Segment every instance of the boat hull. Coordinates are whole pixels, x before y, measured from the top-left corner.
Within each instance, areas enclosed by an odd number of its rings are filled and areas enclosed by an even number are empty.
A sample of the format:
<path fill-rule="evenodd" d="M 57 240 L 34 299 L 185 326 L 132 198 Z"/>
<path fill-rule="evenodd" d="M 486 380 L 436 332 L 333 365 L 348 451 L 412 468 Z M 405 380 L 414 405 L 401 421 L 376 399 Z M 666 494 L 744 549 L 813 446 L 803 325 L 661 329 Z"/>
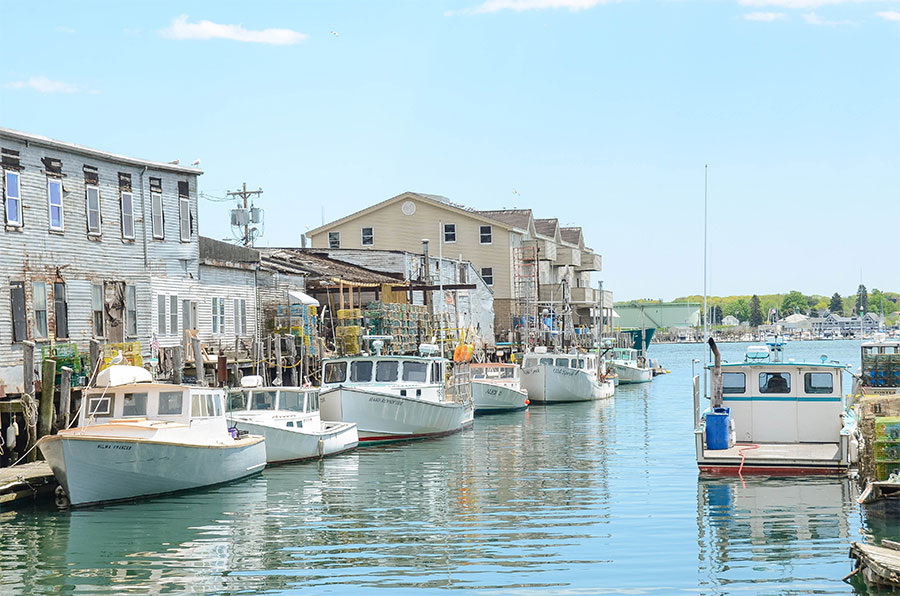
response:
<path fill-rule="evenodd" d="M 473 423 L 473 408 L 471 403 L 437 402 L 410 398 L 394 394 L 369 390 L 363 388 L 339 386 L 320 392 L 320 415 L 326 419 L 357 423 L 360 447 L 379 443 L 436 437 L 456 433 Z"/>
<path fill-rule="evenodd" d="M 265 438 L 266 460 L 268 464 L 284 463 L 322 458 L 350 451 L 357 447 L 359 439 L 356 425 L 351 423 L 337 422 L 338 423 L 323 422 L 321 432 L 270 425 L 263 422 L 241 417 L 229 418 L 229 423 L 241 430 L 245 430 L 254 435 L 260 435 Z"/>
<path fill-rule="evenodd" d="M 597 381 L 591 371 L 547 365 L 541 365 L 522 369 L 522 383 L 527 392 L 528 398 L 531 403 L 541 403 L 545 404 L 595 400 L 608 398 L 614 395 L 614 384 L 612 380 Z"/>
<path fill-rule="evenodd" d="M 528 405 L 528 397 L 526 391 L 518 391 L 514 388 L 496 384 L 476 381 L 472 381 L 472 392 L 475 414 L 495 413 L 525 410 Z"/>
<path fill-rule="evenodd" d="M 52 435 L 41 440 L 39 447 L 57 479 L 65 490 L 72 506 L 81 506 L 153 496 L 230 482 L 260 472 L 265 466 L 265 445 L 262 437 L 249 437 L 226 444 L 201 445 L 129 439 L 130 438 Z"/>
<path fill-rule="evenodd" d="M 618 377 L 618 384 L 642 383 L 651 381 L 653 377 L 652 369 L 648 368 L 641 368 L 624 364 L 613 363 Z"/>

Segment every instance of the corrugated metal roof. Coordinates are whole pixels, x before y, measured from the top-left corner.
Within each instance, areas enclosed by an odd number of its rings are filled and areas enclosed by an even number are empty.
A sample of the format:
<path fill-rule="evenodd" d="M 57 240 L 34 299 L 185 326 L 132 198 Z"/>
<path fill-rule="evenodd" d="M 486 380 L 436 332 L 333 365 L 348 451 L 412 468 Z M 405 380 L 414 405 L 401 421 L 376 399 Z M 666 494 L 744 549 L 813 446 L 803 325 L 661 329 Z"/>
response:
<path fill-rule="evenodd" d="M 266 270 L 290 274 L 302 274 L 307 275 L 312 286 L 317 281 L 337 279 L 355 283 L 375 283 L 398 284 L 404 283 L 402 277 L 389 275 L 349 263 L 330 258 L 321 254 L 298 248 L 277 248 L 273 249 L 261 248 L 261 268 Z"/>
<path fill-rule="evenodd" d="M 169 171 L 193 175 L 200 175 L 204 172 L 198 168 L 134 158 L 91 148 L 42 136 L 6 128 L 0 127 L 0 136 L 48 148 L 61 150 L 114 162 L 141 167 L 145 166 L 151 169 Z"/>

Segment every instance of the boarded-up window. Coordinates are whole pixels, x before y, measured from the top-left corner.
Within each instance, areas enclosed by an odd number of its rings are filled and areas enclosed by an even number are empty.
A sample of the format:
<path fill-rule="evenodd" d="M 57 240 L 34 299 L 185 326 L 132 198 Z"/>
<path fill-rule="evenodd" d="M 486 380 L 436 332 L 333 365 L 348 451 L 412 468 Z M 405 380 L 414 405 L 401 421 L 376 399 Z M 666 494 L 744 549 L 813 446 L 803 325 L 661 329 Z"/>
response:
<path fill-rule="evenodd" d="M 92 284 L 91 288 L 92 290 L 91 300 L 92 310 L 92 324 L 94 337 L 105 337 L 104 322 L 104 288 L 102 284 Z"/>
<path fill-rule="evenodd" d="M 328 241 L 330 249 L 340 249 L 340 231 L 328 232 Z"/>
<path fill-rule="evenodd" d="M 84 181 L 86 185 L 99 186 L 99 173 L 97 167 L 85 165 L 83 167 Z"/>
<path fill-rule="evenodd" d="M 62 175 L 62 163 L 60 159 L 56 158 L 49 157 L 45 157 L 40 160 L 44 163 L 45 173 L 50 176 L 58 177 Z"/>
<path fill-rule="evenodd" d="M 180 228 L 181 241 L 189 241 L 191 237 L 191 219 L 188 181 L 178 181 Z"/>
<path fill-rule="evenodd" d="M 11 302 L 13 337 L 13 342 L 20 342 L 27 339 L 26 304 L 25 299 L 24 282 L 10 282 Z"/>
<path fill-rule="evenodd" d="M 20 155 L 19 151 L 6 148 L 0 148 L 0 163 L 4 169 L 18 171 L 24 169 L 20 163 Z"/>
<path fill-rule="evenodd" d="M 56 282 L 53 284 L 56 325 L 56 339 L 64 339 L 69 337 L 67 299 L 66 285 L 62 282 Z"/>
<path fill-rule="evenodd" d="M 130 285 L 125 288 L 125 317 L 126 333 L 129 337 L 133 337 L 137 335 L 136 298 L 135 286 Z"/>
<path fill-rule="evenodd" d="M 45 282 L 34 282 L 33 287 L 33 303 L 35 319 L 35 338 L 47 338 L 49 334 L 48 323 L 47 294 L 47 286 Z"/>

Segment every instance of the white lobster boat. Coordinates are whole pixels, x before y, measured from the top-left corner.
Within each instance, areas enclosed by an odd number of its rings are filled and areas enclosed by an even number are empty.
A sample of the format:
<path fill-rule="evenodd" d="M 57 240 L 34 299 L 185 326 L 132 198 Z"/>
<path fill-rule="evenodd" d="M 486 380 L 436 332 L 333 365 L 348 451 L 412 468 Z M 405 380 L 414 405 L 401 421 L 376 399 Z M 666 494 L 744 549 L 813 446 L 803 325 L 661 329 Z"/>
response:
<path fill-rule="evenodd" d="M 322 458 L 352 450 L 358 445 L 357 425 L 353 423 L 321 421 L 319 407 L 319 390 L 315 388 L 287 387 L 261 387 L 262 377 L 251 376 L 242 378 L 242 389 L 230 392 L 228 422 L 236 428 L 265 437 L 267 463 L 271 464 Z"/>
<path fill-rule="evenodd" d="M 468 382 L 447 384 L 449 360 L 433 356 L 403 356 L 373 355 L 369 356 L 352 356 L 325 360 L 323 366 L 323 381 L 320 394 L 321 417 L 330 420 L 357 423 L 360 446 L 386 442 L 435 437 L 455 433 L 473 423 L 473 406 Z"/>
<path fill-rule="evenodd" d="M 112 366 L 97 374 L 97 386 L 85 393 L 77 427 L 44 437 L 37 444 L 73 507 L 169 493 L 229 482 L 262 471 L 266 464 L 264 438 L 252 435 L 235 436 L 229 431 L 224 412 L 224 393 L 221 389 L 153 383 L 146 369 L 129 366 Z"/>
<path fill-rule="evenodd" d="M 614 367 L 617 374 L 619 384 L 638 383 L 649 382 L 653 379 L 652 369 L 647 359 L 638 350 L 630 348 L 614 348 L 612 357 L 609 362 Z"/>
<path fill-rule="evenodd" d="M 612 397 L 616 391 L 613 380 L 607 377 L 603 368 L 604 364 L 597 354 L 587 353 L 577 353 L 547 352 L 545 347 L 537 347 L 534 352 L 525 353 L 522 365 L 522 381 L 531 403 L 557 403 L 598 400 Z"/>
<path fill-rule="evenodd" d="M 470 365 L 472 381 L 472 392 L 475 414 L 498 413 L 503 412 L 518 411 L 526 409 L 529 403 L 527 392 L 522 388 L 519 375 L 519 369 L 515 364 L 497 363 L 474 363 Z"/>

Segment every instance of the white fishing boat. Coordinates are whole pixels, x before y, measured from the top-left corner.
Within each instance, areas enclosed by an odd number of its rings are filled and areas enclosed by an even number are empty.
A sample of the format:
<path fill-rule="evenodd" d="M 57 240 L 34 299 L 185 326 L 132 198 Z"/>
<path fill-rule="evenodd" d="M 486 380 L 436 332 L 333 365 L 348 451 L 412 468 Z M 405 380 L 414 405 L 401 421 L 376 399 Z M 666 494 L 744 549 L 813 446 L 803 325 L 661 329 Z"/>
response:
<path fill-rule="evenodd" d="M 547 351 L 546 347 L 539 346 L 532 352 L 525 353 L 522 363 L 522 383 L 526 390 L 530 403 L 558 403 L 595 400 L 612 397 L 615 392 L 614 381 L 606 376 L 602 359 L 597 354 L 572 352 L 567 353 Z"/>
<path fill-rule="evenodd" d="M 262 377 L 249 376 L 242 379 L 242 389 L 230 391 L 228 421 L 234 428 L 265 437 L 266 459 L 269 464 L 316 459 L 338 454 L 355 449 L 358 443 L 357 425 L 353 423 L 321 421 L 319 407 L 319 390 L 315 388 L 287 387 L 262 387 Z"/>
<path fill-rule="evenodd" d="M 783 475 L 843 473 L 858 459 L 855 418 L 848 410 L 842 388 L 845 365 L 822 358 L 820 362 L 784 362 L 781 358 L 782 343 L 774 342 L 767 346 L 749 346 L 743 362 L 723 363 L 714 341 L 708 341 L 715 356 L 715 364 L 707 366 L 710 406 L 701 412 L 701 379 L 699 374 L 694 376 L 694 432 L 697 462 L 701 471 L 718 474 L 778 474 Z"/>
<path fill-rule="evenodd" d="M 614 368 L 618 376 L 618 383 L 621 384 L 649 382 L 653 377 L 653 371 L 647 359 L 637 350 L 630 348 L 614 348 L 612 356 L 609 362 Z"/>
<path fill-rule="evenodd" d="M 472 379 L 472 392 L 475 414 L 497 413 L 524 410 L 529 404 L 527 393 L 522 387 L 519 374 L 519 367 L 514 364 L 502 363 L 474 363 L 469 365 Z"/>
<path fill-rule="evenodd" d="M 229 482 L 262 471 L 266 462 L 264 437 L 231 433 L 226 422 L 224 391 L 212 388 L 154 383 L 146 370 L 138 367 L 116 365 L 99 372 L 95 387 L 85 392 L 79 417 L 79 426 L 42 438 L 37 444 L 73 507 L 157 495 Z"/>
<path fill-rule="evenodd" d="M 387 442 L 436 437 L 455 433 L 472 424 L 474 415 L 470 383 L 458 375 L 450 376 L 448 359 L 431 355 L 415 356 L 396 356 L 376 354 L 326 359 L 323 364 L 323 381 L 320 394 L 321 416 L 328 420 L 357 423 L 360 446 Z"/>

